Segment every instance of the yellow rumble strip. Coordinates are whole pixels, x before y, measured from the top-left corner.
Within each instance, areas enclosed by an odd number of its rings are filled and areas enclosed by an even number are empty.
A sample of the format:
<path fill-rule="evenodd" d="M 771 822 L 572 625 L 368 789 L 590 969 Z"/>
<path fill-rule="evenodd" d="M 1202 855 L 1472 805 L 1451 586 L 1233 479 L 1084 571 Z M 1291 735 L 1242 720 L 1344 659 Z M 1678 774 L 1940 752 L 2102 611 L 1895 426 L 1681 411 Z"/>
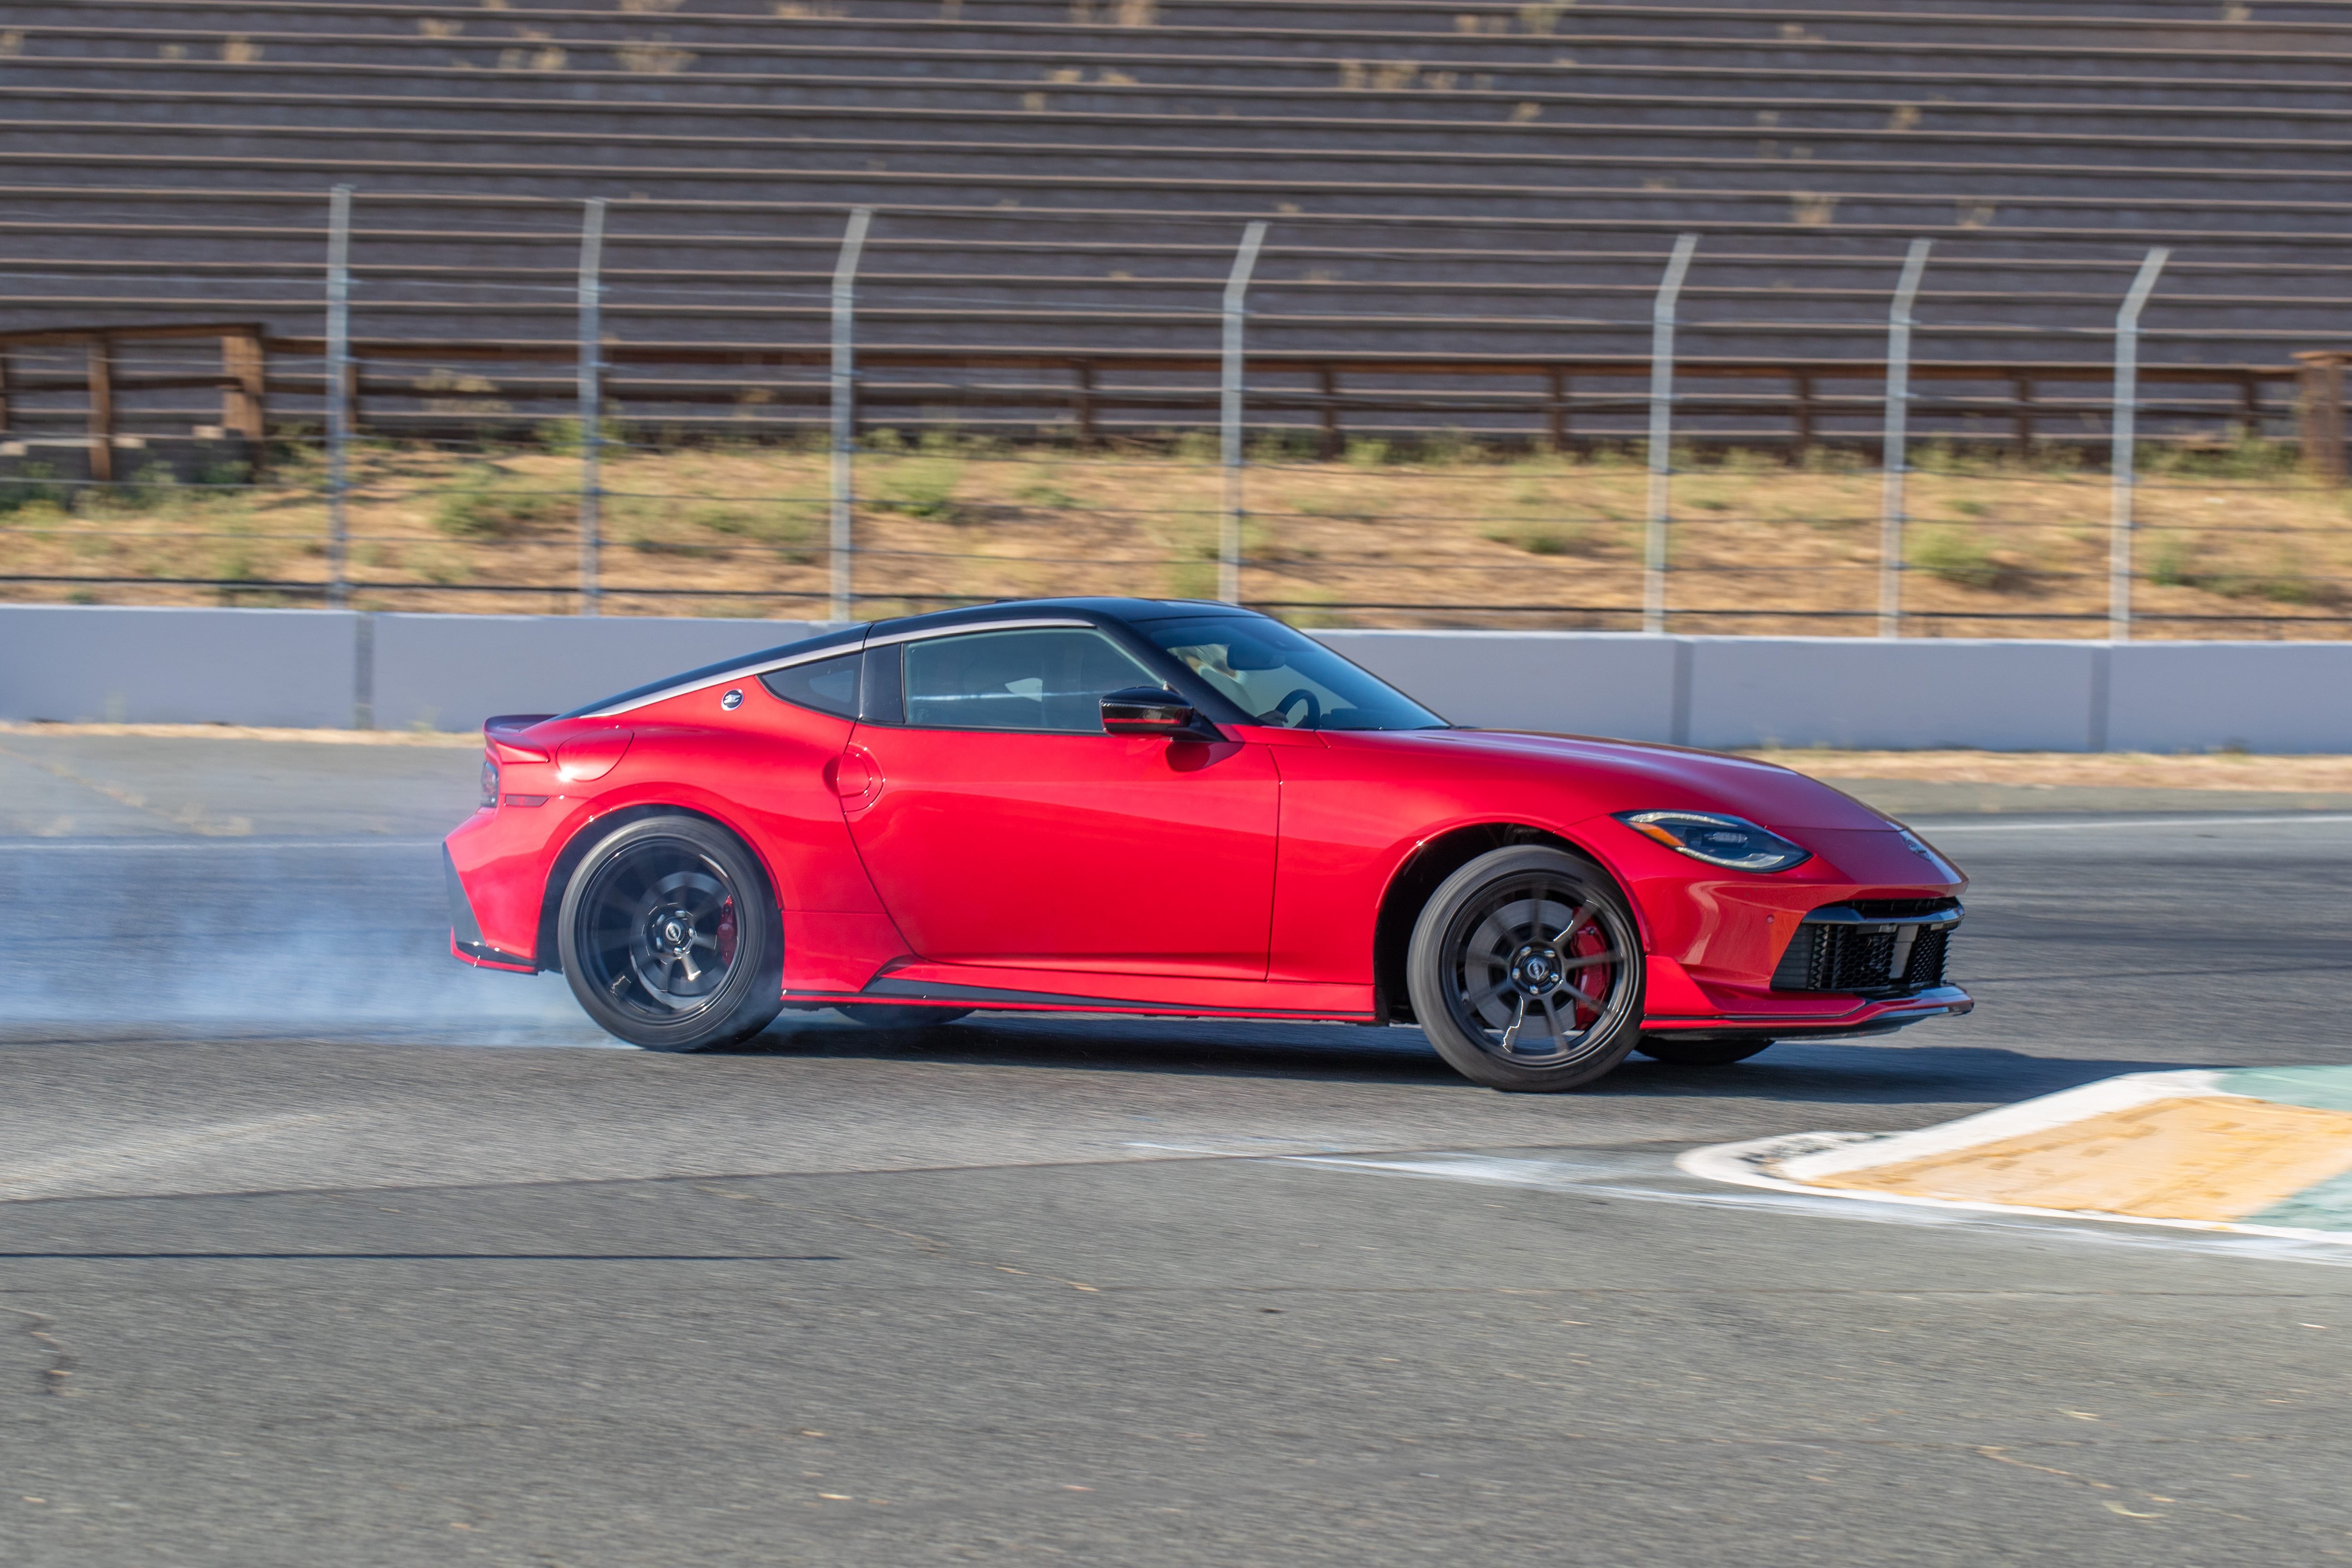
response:
<path fill-rule="evenodd" d="M 1676 1162 L 1690 1173 L 1748 1185 L 1936 1206 L 2065 1215 L 2352 1241 L 2352 1067 L 2292 1067 L 2269 1068 L 2187 1069 L 2125 1075 L 1902 1134 L 1815 1132 L 1693 1150 Z"/>
<path fill-rule="evenodd" d="M 1813 1179 L 1814 1186 L 1966 1201 L 2180 1219 L 2233 1222 L 2262 1211 L 2352 1168 L 2352 1114 L 2238 1098 L 2162 1099 L 2127 1110 L 2108 1112 L 2036 1134 L 1980 1144 L 1953 1152 Z"/>

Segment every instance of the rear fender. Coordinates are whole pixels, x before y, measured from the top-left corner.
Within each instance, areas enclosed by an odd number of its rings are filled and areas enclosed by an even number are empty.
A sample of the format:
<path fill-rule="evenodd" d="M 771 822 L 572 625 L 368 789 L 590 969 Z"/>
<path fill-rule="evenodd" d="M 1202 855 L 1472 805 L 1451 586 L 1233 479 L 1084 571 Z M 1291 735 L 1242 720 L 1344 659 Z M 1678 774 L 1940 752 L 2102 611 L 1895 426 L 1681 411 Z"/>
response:
<path fill-rule="evenodd" d="M 671 801 L 646 801 L 624 805 L 592 816 L 577 826 L 551 863 L 542 893 L 533 960 L 542 970 L 562 971 L 558 926 L 564 892 L 583 859 L 604 837 L 633 822 L 663 816 L 685 816 L 699 818 L 725 830 L 745 847 L 763 878 L 769 902 L 781 910 L 779 880 L 755 837 L 721 814 Z"/>

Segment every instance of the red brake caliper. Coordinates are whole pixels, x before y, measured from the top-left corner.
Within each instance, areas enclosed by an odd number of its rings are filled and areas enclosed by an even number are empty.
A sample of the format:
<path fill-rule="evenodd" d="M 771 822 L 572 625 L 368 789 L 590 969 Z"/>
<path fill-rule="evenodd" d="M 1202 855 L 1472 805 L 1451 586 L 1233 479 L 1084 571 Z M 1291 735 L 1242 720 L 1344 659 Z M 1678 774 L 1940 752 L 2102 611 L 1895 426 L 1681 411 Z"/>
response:
<path fill-rule="evenodd" d="M 1614 965 L 1593 965 L 1568 972 L 1570 982 L 1590 995 L 1605 1003 L 1613 984 Z M 1588 957 L 1608 951 L 1608 940 L 1596 922 L 1586 925 L 1569 943 L 1567 956 L 1572 958 Z M 1570 997 L 1576 1028 L 1583 1028 L 1599 1014 L 1584 1003 Z"/>

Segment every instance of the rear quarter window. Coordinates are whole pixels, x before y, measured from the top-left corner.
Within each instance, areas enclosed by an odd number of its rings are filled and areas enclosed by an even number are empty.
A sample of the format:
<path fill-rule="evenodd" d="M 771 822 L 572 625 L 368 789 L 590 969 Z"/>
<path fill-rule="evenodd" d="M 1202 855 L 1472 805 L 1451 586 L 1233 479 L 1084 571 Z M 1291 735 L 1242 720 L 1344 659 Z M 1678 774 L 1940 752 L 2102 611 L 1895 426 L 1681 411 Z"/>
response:
<path fill-rule="evenodd" d="M 863 653 L 853 651 L 840 656 L 762 673 L 758 679 L 773 695 L 788 703 L 846 719 L 856 719 L 859 712 Z"/>

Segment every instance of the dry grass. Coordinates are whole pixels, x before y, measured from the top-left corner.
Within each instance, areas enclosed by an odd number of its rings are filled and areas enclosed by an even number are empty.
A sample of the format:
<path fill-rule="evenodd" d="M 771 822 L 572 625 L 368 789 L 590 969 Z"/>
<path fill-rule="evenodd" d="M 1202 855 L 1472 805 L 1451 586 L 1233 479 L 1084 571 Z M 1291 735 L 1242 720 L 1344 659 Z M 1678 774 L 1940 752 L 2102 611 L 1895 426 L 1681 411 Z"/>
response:
<path fill-rule="evenodd" d="M 2352 793 L 2352 755 L 2305 755 L 2000 752 L 1955 750 L 1896 752 L 1767 749 L 1742 753 L 1825 779 L 1909 780 L 1933 783 L 2111 786 L 2198 790 Z M 405 747 L 468 748 L 479 746 L 478 734 L 424 731 L 368 731 L 209 724 L 0 722 L 0 734 L 253 741 Z"/>
<path fill-rule="evenodd" d="M 1306 625 L 1629 628 L 1637 621 L 1645 475 L 1630 458 L 1500 457 L 1466 448 L 1398 455 L 1360 442 L 1342 462 L 1310 462 L 1266 451 L 1249 471 L 1244 595 Z M 1081 456 L 935 437 L 928 446 L 893 447 L 887 436 L 857 466 L 860 614 L 889 614 L 947 601 L 1092 592 L 1194 596 L 1213 593 L 1221 476 L 1207 442 Z M 712 447 L 608 456 L 603 567 L 610 613 L 811 616 L 826 589 L 825 458 L 813 450 Z M 567 613 L 577 572 L 577 458 L 544 447 L 463 453 L 375 446 L 357 457 L 351 576 L 360 586 L 355 602 L 375 608 Z M 2142 483 L 2137 608 L 2151 637 L 2341 637 L 2352 533 L 2342 493 L 2300 487 L 2258 450 L 2209 454 Z M 129 576 L 132 585 L 0 584 L 14 598 L 121 603 L 224 603 L 224 590 L 157 582 L 177 576 L 323 582 L 326 510 L 316 463 L 292 463 L 252 490 L 147 482 L 101 500 L 58 487 L 0 482 L 0 575 Z M 2102 475 L 1930 452 L 1910 481 L 1907 602 L 1913 636 L 2104 636 L 2107 485 Z M 1860 634 L 1875 603 L 1880 477 L 1874 471 L 1801 470 L 1736 453 L 1675 479 L 1674 630 L 1713 633 Z M 308 594 L 228 592 L 227 603 L 316 603 Z M 2277 622 L 2161 622 L 2164 615 L 2281 616 Z"/>
<path fill-rule="evenodd" d="M 1772 749 L 1746 753 L 1821 778 L 2031 785 L 2063 785 L 2302 793 L 2352 792 L 2352 755 L 2303 755 L 2009 752 L 1960 751 L 1862 752 Z"/>

